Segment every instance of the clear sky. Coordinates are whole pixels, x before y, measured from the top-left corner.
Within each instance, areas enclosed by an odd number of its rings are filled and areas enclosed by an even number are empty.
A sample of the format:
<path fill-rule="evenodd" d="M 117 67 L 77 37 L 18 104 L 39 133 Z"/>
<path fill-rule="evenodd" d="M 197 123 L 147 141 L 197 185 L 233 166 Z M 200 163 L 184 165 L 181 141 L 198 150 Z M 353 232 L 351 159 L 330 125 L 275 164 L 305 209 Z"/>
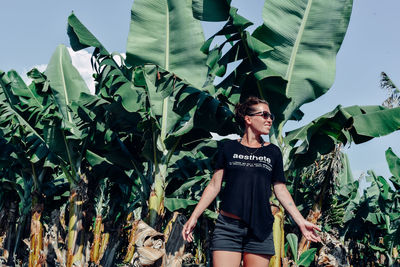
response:
<path fill-rule="evenodd" d="M 72 11 L 109 51 L 125 52 L 130 20 L 130 11 L 133 1 L 129 0 L 108 1 L 104 0 L 71 0 L 65 1 L 43 0 L 38 1 L 24 0 L 15 1 L 3 0 L 0 11 L 1 38 L 0 43 L 0 69 L 4 71 L 14 69 L 22 75 L 35 66 L 45 67 L 58 44 L 70 45 L 66 32 L 67 18 Z M 400 21 L 398 14 L 400 7 L 400 0 L 354 0 L 353 10 L 348 31 L 337 58 L 337 71 L 334 85 L 327 93 L 312 103 L 304 105 L 302 109 L 305 114 L 303 121 L 287 123 L 286 130 L 295 129 L 332 110 L 339 104 L 343 106 L 360 105 L 373 105 L 382 104 L 387 94 L 379 88 L 380 72 L 385 71 L 399 87 L 400 85 L 400 35 L 399 31 Z M 378 174 L 386 177 L 390 176 L 384 153 L 390 145 L 396 154 L 400 157 L 400 131 L 388 136 L 379 138 L 360 145 L 345 146 L 350 159 L 355 179 L 363 172 L 372 169 Z M 233 0 L 232 5 L 238 8 L 241 14 L 258 25 L 262 23 L 261 15 L 264 0 Z M 87 61 L 88 54 L 84 52 L 73 57 L 73 62 L 82 71 L 84 78 L 90 77 Z M 220 27 L 222 23 L 204 23 L 205 36 L 209 36 Z"/>

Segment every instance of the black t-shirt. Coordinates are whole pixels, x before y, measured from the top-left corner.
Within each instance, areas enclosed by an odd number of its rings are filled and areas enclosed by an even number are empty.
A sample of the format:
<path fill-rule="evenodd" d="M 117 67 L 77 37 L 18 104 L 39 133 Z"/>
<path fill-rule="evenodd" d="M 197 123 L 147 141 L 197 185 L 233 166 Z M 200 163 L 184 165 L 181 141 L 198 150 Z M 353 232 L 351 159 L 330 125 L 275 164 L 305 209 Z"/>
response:
<path fill-rule="evenodd" d="M 220 144 L 219 150 L 216 156 L 216 169 L 224 169 L 224 176 L 225 186 L 221 193 L 221 208 L 222 210 L 239 216 L 249 227 L 260 240 L 264 240 L 272 230 L 272 226 L 274 219 L 271 210 L 269 199 L 271 195 L 271 184 L 278 182 L 286 182 L 283 169 L 282 155 L 279 147 L 273 144 L 269 144 L 259 148 L 253 148 L 244 146 L 237 140 L 228 140 Z"/>

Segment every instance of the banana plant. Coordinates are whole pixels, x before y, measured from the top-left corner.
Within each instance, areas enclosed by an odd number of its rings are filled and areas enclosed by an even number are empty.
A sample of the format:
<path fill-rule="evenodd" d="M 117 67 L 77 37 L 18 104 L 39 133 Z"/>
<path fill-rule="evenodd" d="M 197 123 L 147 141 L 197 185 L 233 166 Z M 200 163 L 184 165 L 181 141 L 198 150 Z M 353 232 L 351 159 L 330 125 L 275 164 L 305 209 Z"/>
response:
<path fill-rule="evenodd" d="M 8 222 L 5 223 L 8 227 L 6 231 L 4 251 L 8 251 L 7 264 L 14 264 L 18 254 L 18 250 L 21 245 L 21 241 L 24 237 L 26 225 L 29 220 L 31 208 L 31 190 L 33 181 L 28 172 L 23 169 L 28 166 L 24 166 L 24 158 L 21 159 L 21 152 L 14 146 L 13 146 L 4 142 L 1 146 L 3 152 L 1 158 L 4 165 L 1 169 L 1 178 L 0 182 L 2 191 L 6 199 L 3 199 L 2 212 L 12 212 L 8 214 L 9 218 Z M 11 207 L 16 204 L 13 210 Z"/>
<path fill-rule="evenodd" d="M 377 176 L 373 171 L 369 171 L 366 179 L 371 183 L 368 187 L 364 189 L 362 195 L 352 198 L 350 203 L 346 208 L 343 220 L 344 225 L 342 235 L 345 240 L 354 240 L 359 244 L 351 244 L 351 253 L 361 257 L 352 257 L 352 264 L 360 264 L 364 265 L 370 262 L 374 262 L 380 266 L 392 265 L 396 261 L 398 261 L 399 237 L 399 224 L 400 214 L 398 210 L 400 203 L 400 196 L 398 192 L 399 184 L 399 158 L 393 152 L 390 147 L 386 152 L 386 157 L 389 168 L 393 176 L 389 178 L 393 185 L 388 184 L 388 179 L 385 179 L 381 176 Z"/>
<path fill-rule="evenodd" d="M 295 119 L 299 120 L 303 115 L 300 108 L 303 104 L 313 101 L 328 91 L 333 83 L 335 75 L 335 65 L 336 55 L 341 45 L 348 26 L 353 0 L 341 1 L 332 1 L 328 3 L 321 1 L 300 1 L 293 5 L 291 1 L 279 1 L 271 0 L 265 2 L 263 13 L 264 24 L 254 31 L 254 35 L 275 49 L 262 60 L 266 65 L 277 71 L 287 82 L 285 88 L 281 88 L 282 92 L 290 101 L 287 106 L 279 109 L 277 113 L 283 114 L 283 118 L 279 118 L 275 125 L 275 135 L 282 144 L 283 126 L 287 120 Z M 282 10 L 286 10 L 289 14 L 282 17 Z M 287 26 L 281 27 L 282 21 Z"/>
<path fill-rule="evenodd" d="M 175 77 L 178 77 L 195 88 L 201 89 L 206 82 L 207 75 L 206 56 L 200 49 L 204 42 L 204 38 L 200 22 L 193 17 L 192 10 L 192 2 L 187 0 L 183 1 L 170 0 L 164 1 L 157 0 L 155 1 L 135 1 L 132 8 L 131 23 L 127 46 L 127 64 L 134 66 L 140 66 L 147 63 L 155 64 L 173 75 L 164 80 L 160 71 L 145 67 L 144 77 L 146 82 L 150 107 L 150 115 L 153 119 L 152 128 L 153 135 L 152 142 L 152 161 L 154 165 L 154 182 L 149 200 L 150 206 L 150 225 L 154 226 L 164 211 L 164 201 L 167 172 L 170 158 L 180 141 L 182 135 L 191 131 L 191 135 L 185 135 L 200 139 L 212 137 L 205 131 L 191 129 L 201 124 L 194 125 L 195 109 L 186 107 L 186 115 L 175 112 L 173 107 L 180 106 L 175 104 L 176 99 L 171 96 L 179 91 L 179 86 L 184 86 L 178 84 Z M 197 104 L 197 110 L 201 107 L 210 106 L 215 110 L 218 104 L 209 98 L 196 100 L 205 102 Z M 172 141 L 174 135 L 177 141 Z M 186 100 L 187 104 L 193 104 Z M 213 103 L 207 103 L 210 99 Z"/>
<path fill-rule="evenodd" d="M 79 126 L 80 121 L 70 108 L 73 101 L 77 101 L 81 93 L 90 93 L 85 83 L 79 73 L 73 66 L 68 52 L 65 46 L 60 45 L 54 53 L 45 71 L 45 75 L 49 81 L 49 85 L 53 102 L 56 107 L 55 111 L 52 115 L 51 120 L 47 121 L 44 128 L 46 133 L 45 138 L 50 150 L 59 156 L 64 164 L 63 171 L 70 185 L 69 212 L 67 256 L 66 265 L 71 266 L 76 262 L 82 260 L 84 238 L 85 238 L 82 227 L 83 205 L 86 189 L 86 176 L 84 166 L 82 163 L 83 156 L 87 148 L 87 137 L 90 129 L 81 129 Z"/>
<path fill-rule="evenodd" d="M 320 117 L 309 124 L 287 134 L 284 140 L 290 148 L 289 158 L 290 165 L 285 166 L 289 175 L 289 180 L 294 184 L 291 188 L 296 199 L 316 199 L 315 203 L 308 203 L 308 208 L 311 209 L 307 219 L 315 223 L 322 215 L 323 221 L 337 208 L 343 207 L 344 203 L 340 203 L 333 204 L 332 200 L 338 202 L 335 197 L 331 198 L 327 192 L 333 192 L 332 195 L 339 195 L 340 188 L 348 186 L 354 182 L 350 171 L 348 171 L 348 161 L 338 149 L 339 157 L 327 157 L 322 161 L 318 159 L 343 144 L 354 142 L 357 144 L 365 142 L 375 137 L 383 136 L 399 129 L 400 125 L 397 119 L 400 113 L 400 108 L 395 108 L 391 109 L 380 106 L 367 106 L 363 107 L 355 106 L 344 108 L 338 106 L 335 110 Z M 297 197 L 300 188 L 307 190 L 300 181 L 295 181 L 297 175 L 305 166 L 314 166 L 312 173 L 308 174 L 303 182 L 307 183 L 311 179 L 314 183 L 315 190 L 309 192 L 309 197 L 303 196 Z M 310 244 L 302 237 L 299 246 L 300 253 L 308 248 Z M 377 127 L 371 127 L 371 121 L 375 122 Z M 316 179 L 321 174 L 323 174 L 323 179 Z M 387 124 L 385 119 L 389 119 L 391 123 Z M 333 227 L 334 223 L 330 223 L 331 227 Z M 347 198 L 346 203 L 348 204 L 349 199 Z M 332 205 L 325 205 L 330 202 Z M 337 162 L 340 162 L 339 168 Z M 336 227 L 341 226 L 338 223 Z M 329 167 L 324 170 L 325 166 Z"/>
<path fill-rule="evenodd" d="M 34 69 L 29 75 L 35 82 L 28 88 L 15 72 L 9 72 L 7 77 L 2 74 L 1 95 L 5 97 L 1 107 L 2 113 L 3 137 L 23 148 L 19 154 L 27 167 L 19 168 L 25 178 L 16 181 L 24 181 L 25 186 L 16 188 L 26 188 L 22 191 L 21 205 L 28 207 L 28 212 L 32 202 L 30 266 L 35 266 L 44 259 L 42 214 L 44 206 L 50 210 L 57 208 L 50 204 L 53 194 L 62 193 L 66 191 L 65 184 L 68 178 L 70 186 L 70 208 L 67 252 L 66 259 L 57 259 L 70 267 L 82 258 L 82 247 L 84 235 L 82 235 L 82 201 L 76 201 L 86 196 L 80 189 L 85 190 L 87 181 L 83 181 L 82 177 L 87 174 L 85 165 L 86 159 L 82 162 L 82 157 L 79 152 L 86 153 L 83 141 L 86 136 L 81 134 L 81 129 L 87 129 L 92 131 L 91 125 L 78 118 L 77 114 L 83 109 L 76 102 L 81 92 L 74 95 L 69 92 L 75 84 L 81 91 L 77 73 L 68 61 L 69 57 L 65 48 L 59 47 L 48 67 L 48 78 Z M 21 211 L 19 229 L 23 229 L 25 216 Z M 43 203 L 42 195 L 47 198 L 48 203 Z M 77 169 L 80 175 L 74 177 Z M 16 240 L 17 244 L 20 240 L 18 235 Z M 49 178 L 52 184 L 47 183 Z M 74 170 L 74 166 L 79 167 Z M 64 174 L 60 175 L 61 170 Z M 71 152 L 75 152 L 74 156 Z"/>
<path fill-rule="evenodd" d="M 143 137 L 136 146 L 140 147 L 140 151 L 134 151 L 131 157 L 136 159 L 135 170 L 142 180 L 141 182 L 144 187 L 151 186 L 149 192 L 149 215 L 148 219 L 151 226 L 155 226 L 164 213 L 164 193 L 170 158 L 178 150 L 188 150 L 191 146 L 184 147 L 184 144 L 195 142 L 211 138 L 210 130 L 229 133 L 235 130 L 232 121 L 232 114 L 229 109 L 206 92 L 198 89 L 205 80 L 200 82 L 198 75 L 187 76 L 184 71 L 176 70 L 167 63 L 182 60 L 188 64 L 183 69 L 190 69 L 193 60 L 187 60 L 187 56 L 175 54 L 175 50 L 182 50 L 181 46 L 174 49 L 175 41 L 169 49 L 163 49 L 159 56 L 165 59 L 164 63 L 158 62 L 161 66 L 140 63 L 139 57 L 144 55 L 138 50 L 133 52 L 128 46 L 127 64 L 131 65 L 140 64 L 130 69 L 123 66 L 119 66 L 111 58 L 103 57 L 98 61 L 99 71 L 97 77 L 99 81 L 96 90 L 100 96 L 106 99 L 118 99 L 130 119 L 140 120 L 138 127 L 130 129 Z M 92 35 L 87 31 L 81 31 L 85 27 L 72 15 L 69 21 L 71 44 L 79 43 L 75 49 L 90 46 L 96 47 L 95 52 L 100 51 L 101 45 L 97 42 L 86 42 L 83 33 Z M 134 3 L 133 10 L 141 13 L 134 16 L 131 26 L 131 34 L 140 40 L 145 38 L 141 38 L 135 31 L 144 27 L 136 16 L 150 16 L 154 10 L 148 8 L 148 3 L 138 1 Z M 193 21 L 194 25 L 200 26 L 196 20 L 185 16 L 179 19 L 171 19 L 171 23 L 179 23 L 168 26 L 162 33 L 165 37 L 176 36 L 176 28 L 180 28 L 186 21 Z M 172 18 L 182 13 L 188 8 L 186 3 L 182 2 L 168 3 L 177 8 L 170 15 L 168 10 L 164 10 L 168 15 L 163 19 Z M 199 50 L 202 43 L 197 40 L 202 36 L 200 30 L 200 34 L 196 33 L 194 40 L 187 45 L 186 49 L 193 50 L 197 45 Z M 154 43 L 153 51 L 161 50 L 159 43 Z M 140 45 L 140 41 L 135 41 L 135 45 Z M 132 59 L 136 59 L 138 63 L 133 63 Z M 140 53 L 140 56 L 134 55 Z"/>
<path fill-rule="evenodd" d="M 293 266 L 303 266 L 308 267 L 313 262 L 315 254 L 317 250 L 316 248 L 313 248 L 305 251 L 300 254 L 298 252 L 298 239 L 296 235 L 291 233 L 286 236 L 288 242 L 288 246 L 290 247 L 292 255 L 293 255 L 293 260 L 291 260 L 293 264 Z"/>
<path fill-rule="evenodd" d="M 82 185 L 84 172 L 80 170 L 82 157 L 80 153 L 84 152 L 86 148 L 83 141 L 87 134 L 79 128 L 79 121 L 70 108 L 71 102 L 78 99 L 81 92 L 89 92 L 83 80 L 73 66 L 67 50 L 64 46 L 58 47 L 47 68 L 45 76 L 33 71 L 32 75 L 37 81 L 31 88 L 25 87 L 22 81 L 15 73 L 10 73 L 11 82 L 1 84 L 4 94 L 8 101 L 3 103 L 4 110 L 8 112 L 8 117 L 4 118 L 3 122 L 13 123 L 18 127 L 23 127 L 24 129 L 20 136 L 27 139 L 29 160 L 34 164 L 45 161 L 44 167 L 53 167 L 55 162 L 63 172 L 70 184 L 70 220 L 68 244 L 68 255 L 67 266 L 72 266 L 73 262 L 80 259 L 82 246 L 78 245 L 84 240 L 77 240 L 78 236 L 77 230 L 80 226 L 82 214 L 80 210 L 82 205 L 82 192 L 78 190 Z M 40 180 L 47 168 L 44 168 L 37 173 L 32 171 L 33 180 Z M 40 225 L 40 215 L 36 213 L 34 222 Z M 41 85 L 39 80 L 46 80 Z M 42 244 L 39 240 L 36 244 Z"/>
<path fill-rule="evenodd" d="M 30 157 L 26 155 L 30 148 L 34 151 L 35 147 L 32 148 L 32 143 L 35 139 L 35 136 L 31 136 L 31 142 L 27 134 L 31 129 L 35 135 L 36 131 L 32 129 L 31 124 L 24 116 L 23 105 L 17 105 L 21 102 L 17 95 L 24 89 L 23 93 L 27 93 L 31 90 L 27 88 L 19 88 L 17 84 L 21 84 L 18 75 L 13 71 L 7 73 L 1 72 L 1 88 L 0 95 L 2 99 L 2 103 L 0 108 L 2 129 L 1 137 L 8 146 L 13 147 L 12 153 L 8 155 L 7 166 L 2 167 L 7 169 L 7 175 L 2 176 L 2 183 L 8 183 L 15 191 L 19 198 L 19 211 L 17 219 L 18 223 L 14 239 L 15 245 L 10 252 L 9 261 L 16 256 L 17 249 L 24 234 L 24 228 L 30 213 L 32 204 L 31 193 L 36 191 L 38 186 L 38 179 L 34 162 L 30 161 Z M 37 246 L 31 244 L 34 254 L 30 254 L 30 261 L 35 261 L 34 253 L 40 251 L 42 247 L 41 237 L 33 234 L 31 240 L 38 239 Z M 33 211 L 36 207 L 32 209 L 32 222 L 38 215 Z M 13 232 L 9 232 L 9 241 Z M 41 213 L 40 209 L 37 209 L 39 214 Z M 16 226 L 11 226 L 11 229 Z"/>
<path fill-rule="evenodd" d="M 61 197 L 65 191 L 65 182 L 62 177 L 58 178 L 59 174 L 59 168 L 55 167 L 56 158 L 51 153 L 41 136 L 43 132 L 43 128 L 40 122 L 42 118 L 48 115 L 50 105 L 47 99 L 48 94 L 42 90 L 44 86 L 43 81 L 39 81 L 39 76 L 34 69 L 28 75 L 37 80 L 28 87 L 14 70 L 2 75 L 0 96 L 4 97 L 1 107 L 2 138 L 15 149 L 7 167 L 10 173 L 14 173 L 15 179 L 8 179 L 8 183 L 12 183 L 20 198 L 20 208 L 16 238 L 16 243 L 13 254 L 14 255 L 24 235 L 24 230 L 29 214 L 31 223 L 30 245 L 29 266 L 37 266 L 39 258 L 43 258 L 43 226 L 41 220 L 44 206 L 50 209 L 59 207 L 51 200 Z"/>
<path fill-rule="evenodd" d="M 283 148 L 283 126 L 289 120 L 300 120 L 303 115 L 300 109 L 301 105 L 312 101 L 327 92 L 332 85 L 335 73 L 335 58 L 346 32 L 352 7 L 352 1 L 333 1 L 328 4 L 321 1 L 299 1 L 294 4 L 290 1 L 282 1 L 266 0 L 263 11 L 263 25 L 260 26 L 251 34 L 244 30 L 253 23 L 239 15 L 234 7 L 230 9 L 228 22 L 221 31 L 215 34 L 225 36 L 227 40 L 218 47 L 208 50 L 214 36 L 209 39 L 204 48 L 209 53 L 209 73 L 223 76 L 227 63 L 242 60 L 236 68 L 217 86 L 235 104 L 240 97 L 244 98 L 250 95 L 257 95 L 269 101 L 272 112 L 277 115 L 271 134 L 271 140 Z M 233 46 L 225 54 L 221 53 L 222 49 L 227 43 Z M 226 9 L 222 8 L 219 14 L 222 19 L 227 14 Z M 202 6 L 207 5 L 207 1 L 195 1 L 202 2 Z M 202 13 L 196 7 L 196 13 Z M 281 27 L 283 22 L 286 27 Z M 226 1 L 216 1 L 221 3 Z"/>

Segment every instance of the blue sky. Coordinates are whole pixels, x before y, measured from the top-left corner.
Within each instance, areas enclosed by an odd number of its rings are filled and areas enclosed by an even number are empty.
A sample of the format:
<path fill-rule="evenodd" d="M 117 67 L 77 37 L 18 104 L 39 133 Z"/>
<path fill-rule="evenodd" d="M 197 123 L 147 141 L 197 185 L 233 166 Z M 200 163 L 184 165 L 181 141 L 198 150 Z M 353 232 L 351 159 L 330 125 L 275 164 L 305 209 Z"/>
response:
<path fill-rule="evenodd" d="M 0 13 L 1 36 L 0 49 L 0 69 L 4 71 L 15 69 L 22 75 L 35 66 L 47 64 L 57 45 L 62 44 L 69 46 L 69 41 L 66 33 L 67 17 L 73 11 L 84 24 L 103 44 L 110 51 L 125 52 L 130 20 L 130 11 L 133 1 L 129 0 L 108 1 L 102 0 L 79 0 L 59 1 L 50 0 L 30 1 L 26 0 L 16 1 L 7 0 L 2 2 Z M 287 131 L 301 126 L 321 115 L 332 110 L 339 104 L 343 106 L 360 105 L 372 105 L 381 104 L 386 97 L 386 93 L 379 88 L 380 72 L 385 71 L 399 87 L 400 85 L 400 34 L 398 30 L 400 23 L 398 12 L 400 5 L 400 0 L 355 0 L 349 28 L 342 46 L 337 58 L 337 71 L 334 85 L 327 93 L 312 103 L 304 105 L 302 109 L 306 115 L 302 121 L 287 124 Z M 400 131 L 388 136 L 379 138 L 360 145 L 345 146 L 349 156 L 355 178 L 372 168 L 377 174 L 387 177 L 391 176 L 387 167 L 384 152 L 390 145 L 396 154 L 400 157 Z M 232 5 L 238 8 L 240 13 L 257 25 L 262 23 L 261 14 L 264 0 L 249 0 L 245 1 L 233 0 Z M 74 58 L 74 63 L 83 69 L 87 66 L 87 54 L 83 53 Z M 204 35 L 208 36 L 221 26 L 221 23 L 205 23 Z M 90 70 L 83 70 L 86 76 L 90 76 Z"/>

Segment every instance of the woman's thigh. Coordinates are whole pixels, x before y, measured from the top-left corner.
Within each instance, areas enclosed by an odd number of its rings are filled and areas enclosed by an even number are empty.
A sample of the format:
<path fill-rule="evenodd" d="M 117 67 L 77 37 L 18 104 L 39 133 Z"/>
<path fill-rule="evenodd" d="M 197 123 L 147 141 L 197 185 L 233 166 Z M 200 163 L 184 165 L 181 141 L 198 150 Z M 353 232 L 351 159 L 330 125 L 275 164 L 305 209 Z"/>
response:
<path fill-rule="evenodd" d="M 243 258 L 243 267 L 268 267 L 271 256 L 272 255 L 258 254 L 248 253 L 244 253 Z"/>
<path fill-rule="evenodd" d="M 239 267 L 240 265 L 242 256 L 240 252 L 228 251 L 217 250 L 213 251 L 213 267 Z"/>

